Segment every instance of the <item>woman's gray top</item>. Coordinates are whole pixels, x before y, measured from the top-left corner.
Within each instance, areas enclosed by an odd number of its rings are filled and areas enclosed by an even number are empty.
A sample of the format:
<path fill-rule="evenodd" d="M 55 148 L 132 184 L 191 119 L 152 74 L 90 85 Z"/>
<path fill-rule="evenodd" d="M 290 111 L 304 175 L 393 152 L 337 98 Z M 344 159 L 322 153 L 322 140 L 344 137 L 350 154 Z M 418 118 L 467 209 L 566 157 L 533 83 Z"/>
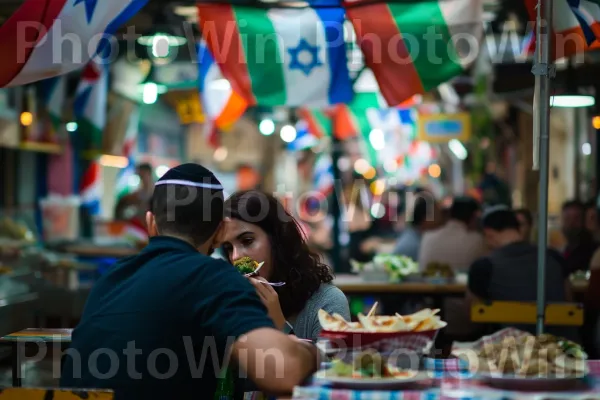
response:
<path fill-rule="evenodd" d="M 292 324 L 294 333 L 297 337 L 303 339 L 316 340 L 322 328 L 318 318 L 318 312 L 321 308 L 331 314 L 335 313 L 339 314 L 348 321 L 350 321 L 350 311 L 348 301 L 346 295 L 338 288 L 331 284 L 322 284 L 319 288 L 308 300 L 304 308 L 293 321 L 288 321 Z"/>

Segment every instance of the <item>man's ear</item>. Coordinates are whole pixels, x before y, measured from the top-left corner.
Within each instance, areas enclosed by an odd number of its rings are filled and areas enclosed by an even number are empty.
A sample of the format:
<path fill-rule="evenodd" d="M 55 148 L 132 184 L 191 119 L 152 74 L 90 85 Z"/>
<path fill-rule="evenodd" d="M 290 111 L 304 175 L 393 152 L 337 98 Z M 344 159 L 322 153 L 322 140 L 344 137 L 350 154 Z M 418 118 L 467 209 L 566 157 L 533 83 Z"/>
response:
<path fill-rule="evenodd" d="M 151 211 L 147 211 L 146 216 L 146 221 L 148 232 L 149 237 L 157 236 L 159 235 L 156 223 L 155 217 Z"/>

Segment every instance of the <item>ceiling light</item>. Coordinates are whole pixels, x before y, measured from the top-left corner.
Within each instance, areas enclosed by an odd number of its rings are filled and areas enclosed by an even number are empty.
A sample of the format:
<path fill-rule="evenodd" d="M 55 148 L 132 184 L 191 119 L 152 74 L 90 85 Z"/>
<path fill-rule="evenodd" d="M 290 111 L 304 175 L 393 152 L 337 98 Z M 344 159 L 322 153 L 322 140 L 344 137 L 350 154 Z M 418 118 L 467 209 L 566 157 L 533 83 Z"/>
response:
<path fill-rule="evenodd" d="M 569 94 L 562 95 L 556 95 L 550 97 L 550 107 L 569 108 L 575 108 L 590 107 L 595 105 L 595 99 L 592 95 Z"/>
<path fill-rule="evenodd" d="M 289 143 L 293 142 L 296 138 L 297 133 L 295 128 L 291 125 L 286 125 L 281 128 L 280 132 L 280 136 L 283 141 L 287 143 Z"/>

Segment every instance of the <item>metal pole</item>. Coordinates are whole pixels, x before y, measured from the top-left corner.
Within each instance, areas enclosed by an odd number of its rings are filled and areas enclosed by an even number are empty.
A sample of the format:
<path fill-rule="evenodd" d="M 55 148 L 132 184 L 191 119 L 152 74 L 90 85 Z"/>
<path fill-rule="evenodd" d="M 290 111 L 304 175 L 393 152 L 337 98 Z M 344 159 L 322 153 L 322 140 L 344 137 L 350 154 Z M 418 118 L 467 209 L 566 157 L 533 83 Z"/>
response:
<path fill-rule="evenodd" d="M 542 334 L 544 329 L 546 296 L 545 289 L 546 276 L 548 205 L 549 165 L 549 135 L 550 109 L 549 105 L 550 97 L 550 79 L 553 75 L 553 68 L 550 63 L 552 23 L 552 0 L 539 0 L 537 14 L 537 47 L 535 64 L 532 72 L 538 77 L 539 87 L 537 103 L 533 105 L 539 109 L 537 115 L 539 119 L 540 141 L 540 169 L 538 219 L 539 217 L 538 242 L 538 269 L 537 292 L 537 334 Z"/>
<path fill-rule="evenodd" d="M 334 189 L 331 198 L 331 215 L 333 219 L 332 235 L 333 241 L 331 259 L 335 272 L 342 273 L 350 272 L 348 267 L 349 265 L 343 251 L 343 247 L 340 240 L 343 228 L 342 225 L 342 211 L 340 203 L 342 197 L 340 196 L 343 189 L 341 172 L 338 166 L 339 160 L 342 155 L 341 143 L 334 134 L 332 138 L 332 149 L 331 153 L 334 184 Z"/>

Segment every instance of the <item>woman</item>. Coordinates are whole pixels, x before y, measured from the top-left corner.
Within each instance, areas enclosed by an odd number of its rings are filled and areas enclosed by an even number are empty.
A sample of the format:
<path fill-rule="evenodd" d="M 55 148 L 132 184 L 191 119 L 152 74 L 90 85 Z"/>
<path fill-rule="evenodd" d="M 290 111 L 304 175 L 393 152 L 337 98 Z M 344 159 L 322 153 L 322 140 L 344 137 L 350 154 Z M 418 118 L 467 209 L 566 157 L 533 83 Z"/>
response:
<path fill-rule="evenodd" d="M 346 296 L 338 288 L 331 284 L 333 277 L 329 267 L 320 262 L 319 257 L 308 249 L 305 237 L 296 221 L 275 197 L 257 191 L 237 192 L 226 201 L 224 226 L 218 240 L 225 256 L 232 262 L 242 257 L 247 256 L 264 264 L 259 271 L 259 279 L 270 282 L 285 282 L 284 286 L 274 288 L 265 283 L 259 284 L 254 281 L 258 293 L 277 327 L 302 339 L 316 340 L 321 330 L 318 315 L 318 310 L 323 309 L 330 313 L 338 313 L 349 321 L 350 313 Z"/>

